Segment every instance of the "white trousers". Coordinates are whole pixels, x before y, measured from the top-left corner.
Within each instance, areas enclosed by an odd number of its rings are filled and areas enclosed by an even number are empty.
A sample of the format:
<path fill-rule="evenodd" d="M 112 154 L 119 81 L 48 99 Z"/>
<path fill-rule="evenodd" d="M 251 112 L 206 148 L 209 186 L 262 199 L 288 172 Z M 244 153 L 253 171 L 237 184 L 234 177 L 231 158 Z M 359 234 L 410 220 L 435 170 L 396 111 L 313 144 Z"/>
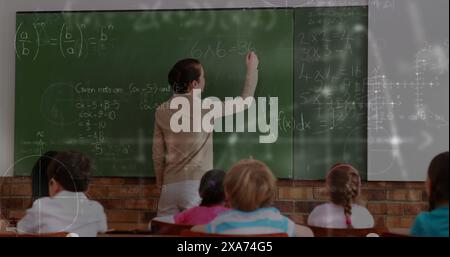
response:
<path fill-rule="evenodd" d="M 165 216 L 174 215 L 185 210 L 199 205 L 201 201 L 198 190 L 199 190 L 200 180 L 189 180 L 185 181 L 163 185 L 162 188 L 159 201 L 158 206 L 157 216 Z"/>

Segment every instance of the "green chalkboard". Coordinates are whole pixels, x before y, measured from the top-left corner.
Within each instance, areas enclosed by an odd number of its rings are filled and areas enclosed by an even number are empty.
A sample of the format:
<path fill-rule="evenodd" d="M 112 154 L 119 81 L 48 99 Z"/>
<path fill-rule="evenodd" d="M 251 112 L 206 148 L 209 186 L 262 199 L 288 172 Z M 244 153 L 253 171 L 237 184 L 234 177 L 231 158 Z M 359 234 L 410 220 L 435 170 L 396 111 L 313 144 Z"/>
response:
<path fill-rule="evenodd" d="M 295 22 L 294 29 L 295 33 L 294 104 L 294 140 L 294 179 L 323 179 L 327 170 L 336 162 L 347 162 L 352 164 L 360 171 L 363 178 L 367 178 L 367 83 L 368 11 L 367 7 L 329 7 L 325 8 L 301 8 L 294 10 Z"/>
<path fill-rule="evenodd" d="M 48 150 L 63 150 L 72 149 L 84 152 L 94 160 L 94 176 L 146 177 L 154 175 L 151 153 L 155 108 L 170 97 L 171 90 L 167 82 L 167 73 L 176 61 L 190 57 L 198 58 L 204 66 L 206 75 L 206 90 L 204 96 L 216 96 L 220 98 L 239 95 L 245 78 L 245 54 L 250 50 L 256 50 L 260 60 L 260 74 L 256 96 L 279 96 L 279 111 L 286 117 L 292 117 L 293 65 L 293 9 L 257 9 L 251 10 L 182 10 L 146 11 L 57 12 L 16 13 L 16 83 L 14 175 L 28 175 L 39 155 Z M 214 133 L 214 161 L 217 168 L 227 168 L 235 161 L 249 156 L 266 161 L 278 177 L 292 178 L 292 128 L 286 128 L 279 131 L 278 141 L 273 144 L 258 144 L 259 133 Z"/>
<path fill-rule="evenodd" d="M 189 57 L 199 58 L 206 71 L 206 90 L 203 96 L 216 96 L 220 98 L 240 95 L 245 75 L 245 54 L 250 50 L 255 50 L 260 58 L 259 79 L 256 97 L 278 97 L 279 135 L 275 144 L 259 144 L 260 133 L 214 133 L 214 164 L 216 168 L 226 169 L 237 160 L 251 156 L 266 162 L 279 178 L 322 179 L 328 168 L 335 162 L 350 162 L 361 171 L 362 177 L 366 178 L 367 152 L 367 7 L 324 7 L 318 8 L 304 8 L 232 10 L 103 11 L 99 12 L 44 12 L 16 13 L 16 52 L 15 175 L 27 175 L 40 154 L 48 150 L 75 149 L 86 153 L 94 159 L 94 176 L 146 177 L 154 175 L 151 153 L 155 108 L 170 97 L 171 90 L 167 83 L 167 73 L 176 61 Z"/>

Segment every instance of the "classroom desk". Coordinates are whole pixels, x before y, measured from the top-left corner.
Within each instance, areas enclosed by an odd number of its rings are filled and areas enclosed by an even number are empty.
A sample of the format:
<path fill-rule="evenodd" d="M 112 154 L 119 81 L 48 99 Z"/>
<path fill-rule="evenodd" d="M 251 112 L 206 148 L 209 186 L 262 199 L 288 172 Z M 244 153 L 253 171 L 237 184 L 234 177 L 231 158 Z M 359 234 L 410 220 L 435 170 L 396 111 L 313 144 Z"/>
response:
<path fill-rule="evenodd" d="M 98 237 L 181 237 L 178 235 L 170 235 L 152 234 L 151 232 L 147 231 L 114 231 L 108 233 L 98 234 Z M 383 230 L 393 234 L 394 237 L 396 235 L 401 236 L 410 236 L 409 233 L 409 229 L 407 228 L 392 228 Z"/>
<path fill-rule="evenodd" d="M 407 236 L 410 236 L 410 229 L 408 228 L 391 228 L 387 230 L 391 233 Z"/>
<path fill-rule="evenodd" d="M 99 237 L 181 237 L 178 235 L 168 235 L 154 234 L 149 231 L 133 230 L 131 231 L 112 231 L 105 233 L 100 233 L 96 236 Z M 408 228 L 390 228 L 386 230 L 388 231 L 388 232 L 402 236 L 410 236 L 410 229 Z M 6 232 L 15 232 L 15 228 L 9 227 Z"/>
<path fill-rule="evenodd" d="M 177 235 L 166 235 L 156 234 L 151 232 L 147 230 L 113 230 L 105 233 L 100 233 L 96 236 L 99 237 L 180 237 Z"/>
<path fill-rule="evenodd" d="M 107 233 L 100 233 L 102 234 L 98 234 L 97 237 L 181 237 L 177 235 L 167 235 L 149 234 L 142 234 L 124 233 L 117 233 L 113 234 Z"/>

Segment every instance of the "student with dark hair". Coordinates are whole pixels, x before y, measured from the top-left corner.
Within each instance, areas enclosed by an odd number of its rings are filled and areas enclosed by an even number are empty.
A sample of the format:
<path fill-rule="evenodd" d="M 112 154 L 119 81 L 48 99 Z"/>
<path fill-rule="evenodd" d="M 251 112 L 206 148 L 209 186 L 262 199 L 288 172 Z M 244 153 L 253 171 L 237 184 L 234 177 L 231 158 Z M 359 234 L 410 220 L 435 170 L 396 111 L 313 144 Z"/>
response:
<path fill-rule="evenodd" d="M 173 90 L 173 97 L 158 107 L 155 113 L 155 122 L 152 151 L 152 155 L 157 185 L 161 191 L 157 216 L 167 216 L 174 215 L 191 207 L 198 206 L 200 199 L 197 191 L 200 183 L 200 179 L 206 171 L 213 169 L 213 132 L 202 131 L 198 132 L 179 132 L 171 130 L 171 117 L 180 110 L 169 108 L 171 101 L 175 98 L 186 98 L 192 107 L 193 100 L 200 98 L 196 93 L 203 91 L 205 87 L 205 72 L 200 62 L 195 59 L 184 59 L 176 63 L 168 74 L 168 81 Z M 241 96 L 242 98 L 253 97 L 258 79 L 258 68 L 259 60 L 254 52 L 250 52 L 246 57 L 247 74 Z M 222 105 L 223 115 L 231 114 L 236 111 L 227 107 L 224 102 L 218 101 L 212 103 Z M 189 120 L 192 126 L 202 125 L 200 121 L 190 115 Z M 202 110 L 202 116 L 210 111 Z"/>
<path fill-rule="evenodd" d="M 106 217 L 102 206 L 97 202 L 88 199 L 84 193 L 88 189 L 91 173 L 91 163 L 88 157 L 78 152 L 69 151 L 65 152 L 59 152 L 54 158 L 48 167 L 47 172 L 49 183 L 49 197 L 40 198 L 36 200 L 31 208 L 27 210 L 26 214 L 23 219 L 18 222 L 17 227 L 18 233 L 35 233 L 66 232 L 75 233 L 81 236 L 96 236 L 98 232 L 106 232 L 107 228 Z"/>
<path fill-rule="evenodd" d="M 33 168 L 31 173 L 32 183 L 32 202 L 42 197 L 48 197 L 49 195 L 47 169 L 54 157 L 58 153 L 55 151 L 48 151 L 38 159 Z"/>
<path fill-rule="evenodd" d="M 222 170 L 211 170 L 206 172 L 200 181 L 199 194 L 202 200 L 199 206 L 191 208 L 181 213 L 176 214 L 174 218 L 176 224 L 189 224 L 193 225 L 204 224 L 208 223 L 214 219 L 218 215 L 223 212 L 229 210 L 225 206 L 225 195 L 223 185 L 223 181 L 226 173 Z"/>
<path fill-rule="evenodd" d="M 423 212 L 418 215 L 411 229 L 411 234 L 415 236 L 432 237 L 449 237 L 449 151 L 440 154 L 434 157 L 429 166 L 426 183 L 426 190 L 429 201 L 429 212 Z"/>

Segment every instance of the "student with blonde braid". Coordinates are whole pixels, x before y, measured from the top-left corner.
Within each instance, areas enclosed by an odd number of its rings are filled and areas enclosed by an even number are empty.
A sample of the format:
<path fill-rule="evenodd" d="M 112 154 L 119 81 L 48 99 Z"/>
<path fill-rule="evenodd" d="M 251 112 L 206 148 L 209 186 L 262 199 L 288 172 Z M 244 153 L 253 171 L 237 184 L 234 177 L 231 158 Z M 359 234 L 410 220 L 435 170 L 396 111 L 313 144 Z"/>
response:
<path fill-rule="evenodd" d="M 328 193 L 330 198 L 330 202 L 317 206 L 311 213 L 308 218 L 308 225 L 312 226 L 330 228 L 370 228 L 374 226 L 374 221 L 373 217 L 365 207 L 357 204 L 360 195 L 361 181 L 358 171 L 354 167 L 349 164 L 338 163 L 331 168 L 326 177 L 326 184 Z"/>

